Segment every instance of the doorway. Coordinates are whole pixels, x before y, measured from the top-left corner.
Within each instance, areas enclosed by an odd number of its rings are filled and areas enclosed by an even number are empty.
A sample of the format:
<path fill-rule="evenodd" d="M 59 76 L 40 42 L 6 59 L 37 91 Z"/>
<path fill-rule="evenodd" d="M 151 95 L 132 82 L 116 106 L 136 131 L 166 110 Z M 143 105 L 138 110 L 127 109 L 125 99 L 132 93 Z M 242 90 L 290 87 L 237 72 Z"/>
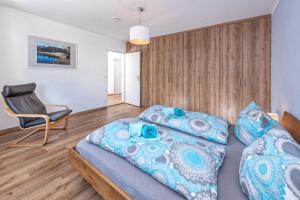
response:
<path fill-rule="evenodd" d="M 140 52 L 127 53 L 125 54 L 116 52 L 108 51 L 108 72 L 107 79 L 108 83 L 107 92 L 107 106 L 117 105 L 118 104 L 125 103 L 137 106 L 140 106 Z"/>
<path fill-rule="evenodd" d="M 119 104 L 124 102 L 124 54 L 116 52 L 109 51 L 108 54 L 108 82 L 107 104 L 107 106 L 110 106 Z"/>

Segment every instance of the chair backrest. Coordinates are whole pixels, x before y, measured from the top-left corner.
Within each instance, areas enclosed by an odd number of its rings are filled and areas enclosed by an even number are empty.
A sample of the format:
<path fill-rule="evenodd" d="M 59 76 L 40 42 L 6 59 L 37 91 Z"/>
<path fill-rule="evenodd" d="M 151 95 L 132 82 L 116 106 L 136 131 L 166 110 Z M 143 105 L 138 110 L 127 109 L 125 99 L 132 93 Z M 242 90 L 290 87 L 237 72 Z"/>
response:
<path fill-rule="evenodd" d="M 36 88 L 36 84 L 34 83 L 30 83 L 28 84 L 19 85 L 11 86 L 4 86 L 2 93 L 4 99 L 8 107 L 13 111 L 18 114 L 47 114 L 47 111 L 45 106 L 36 95 L 34 92 Z M 37 118 L 26 118 L 20 117 L 19 120 L 20 120 L 20 124 L 21 126 L 28 122 L 30 122 L 36 119 Z"/>

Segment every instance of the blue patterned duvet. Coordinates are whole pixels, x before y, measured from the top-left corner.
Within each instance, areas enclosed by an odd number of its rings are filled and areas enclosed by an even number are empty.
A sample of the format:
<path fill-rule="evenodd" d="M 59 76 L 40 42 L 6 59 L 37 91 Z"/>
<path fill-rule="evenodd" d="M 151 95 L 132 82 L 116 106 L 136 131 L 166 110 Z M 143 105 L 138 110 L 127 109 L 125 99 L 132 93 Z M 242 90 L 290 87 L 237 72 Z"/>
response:
<path fill-rule="evenodd" d="M 225 154 L 225 146 L 220 144 L 215 143 L 170 129 L 162 126 L 156 125 L 158 129 L 159 137 L 149 140 L 141 137 L 139 140 L 130 140 L 129 127 L 131 123 L 137 123 L 142 121 L 138 119 L 123 119 L 118 120 L 96 130 L 86 138 L 89 142 L 99 146 L 122 157 L 143 171 L 147 173 L 163 184 L 177 192 L 188 199 L 217 199 L 217 176 L 219 168 L 222 164 Z"/>
<path fill-rule="evenodd" d="M 284 129 L 278 128 L 273 128 L 264 135 L 256 140 L 244 150 L 240 164 L 240 182 L 243 190 L 249 200 L 293 200 L 300 199 L 300 146 Z"/>
<path fill-rule="evenodd" d="M 185 116 L 179 117 L 171 117 L 163 111 L 170 108 L 162 105 L 155 105 L 145 110 L 142 114 L 138 115 L 140 119 L 153 123 L 161 125 L 188 133 L 195 136 L 204 138 L 211 141 L 216 142 L 223 144 L 227 144 L 228 134 L 229 136 L 228 129 L 228 122 L 222 118 L 204 113 L 196 112 L 185 111 Z"/>

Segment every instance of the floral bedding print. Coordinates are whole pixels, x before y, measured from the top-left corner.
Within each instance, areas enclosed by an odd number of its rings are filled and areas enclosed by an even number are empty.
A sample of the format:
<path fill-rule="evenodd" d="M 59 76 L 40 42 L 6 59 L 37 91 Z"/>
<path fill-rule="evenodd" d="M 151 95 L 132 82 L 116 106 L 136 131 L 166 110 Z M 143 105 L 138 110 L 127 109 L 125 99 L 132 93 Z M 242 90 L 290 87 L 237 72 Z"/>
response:
<path fill-rule="evenodd" d="M 149 140 L 145 138 L 141 138 L 138 140 L 130 140 L 129 128 L 131 123 L 141 123 L 140 119 L 134 118 L 132 119 L 124 119 L 113 122 L 96 130 L 86 138 L 89 142 L 99 146 L 125 159 L 146 173 L 150 175 L 163 184 L 182 195 L 187 199 L 201 200 L 202 199 L 209 199 L 213 200 L 217 199 L 217 176 L 219 168 L 222 164 L 225 154 L 225 145 L 212 142 L 162 126 L 156 125 L 159 135 L 156 139 Z"/>
<path fill-rule="evenodd" d="M 251 102 L 239 115 L 235 128 L 235 135 L 239 141 L 240 141 L 247 146 L 249 145 L 258 138 L 262 136 L 276 125 L 276 122 L 261 109 L 261 107 L 254 102 Z"/>
<path fill-rule="evenodd" d="M 243 191 L 250 200 L 295 200 L 300 199 L 300 145 L 292 138 L 288 132 L 281 127 L 277 126 L 269 131 L 261 137 L 256 140 L 248 147 L 244 151 L 241 159 L 240 168 L 240 183 Z"/>
<path fill-rule="evenodd" d="M 204 138 L 214 142 L 217 142 L 223 144 L 227 144 L 228 134 L 229 136 L 228 129 L 228 122 L 222 118 L 216 116 L 210 115 L 204 113 L 196 112 L 185 111 L 185 115 L 181 117 L 173 117 L 167 114 L 163 110 L 170 108 L 162 105 L 156 105 L 147 109 L 141 114 L 139 116 L 140 119 L 154 123 L 158 124 L 181 131 L 188 133 L 195 136 Z"/>

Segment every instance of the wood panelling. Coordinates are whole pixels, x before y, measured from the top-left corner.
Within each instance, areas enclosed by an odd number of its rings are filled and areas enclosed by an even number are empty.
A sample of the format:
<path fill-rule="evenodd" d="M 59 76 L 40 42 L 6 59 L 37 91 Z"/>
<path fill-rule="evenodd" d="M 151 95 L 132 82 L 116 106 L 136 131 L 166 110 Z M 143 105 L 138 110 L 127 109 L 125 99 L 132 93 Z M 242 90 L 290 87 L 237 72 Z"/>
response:
<path fill-rule="evenodd" d="M 187 109 L 195 111 L 199 111 L 214 114 L 219 114 L 219 27 L 202 30 L 184 33 L 184 66 L 184 98 L 185 96 L 184 107 Z"/>
<path fill-rule="evenodd" d="M 257 101 L 265 110 L 270 111 L 271 103 L 271 58 L 271 17 L 244 22 L 242 23 L 243 31 L 243 72 L 242 98 L 241 101 L 242 106 L 246 106 L 251 100 Z"/>
<path fill-rule="evenodd" d="M 197 105 L 195 104 L 197 100 L 200 102 L 199 96 L 200 88 L 200 67 L 196 67 L 199 66 L 200 60 L 200 56 L 201 37 L 201 32 L 199 31 L 196 31 L 192 32 L 184 33 L 184 49 L 183 53 L 184 63 L 183 67 L 184 71 L 184 106 L 188 109 L 194 108 L 194 109 L 199 110 L 199 108 L 197 109 Z M 186 96 L 190 94 L 194 94 L 191 96 Z M 198 57 L 195 56 L 198 55 Z"/>
<path fill-rule="evenodd" d="M 219 68 L 219 27 L 214 27 L 216 28 L 205 29 L 201 31 L 201 40 L 200 53 L 201 57 L 200 64 L 200 77 L 199 81 L 200 91 L 200 102 L 198 101 L 196 102 L 200 107 L 199 111 L 202 111 L 207 113 L 219 115 Z"/>
<path fill-rule="evenodd" d="M 183 69 L 184 60 L 182 55 L 182 51 L 184 47 L 184 34 L 182 33 L 177 33 L 179 34 L 174 34 L 169 36 L 170 38 L 170 59 L 169 78 L 170 92 L 167 94 L 170 95 L 170 106 L 175 106 L 184 107 L 184 101 L 185 97 L 184 90 L 184 67 Z"/>
<path fill-rule="evenodd" d="M 242 109 L 240 102 L 241 98 L 242 84 L 242 61 L 243 52 L 242 54 L 243 42 L 243 30 L 241 24 L 233 24 L 229 25 L 225 25 L 220 27 L 220 105 L 220 116 L 227 116 L 228 120 L 235 121 L 237 113 Z"/>
<path fill-rule="evenodd" d="M 152 38 L 150 45 L 144 46 L 134 46 L 127 42 L 127 52 L 141 51 L 142 57 L 141 74 L 141 106 L 146 107 L 156 104 L 162 104 L 183 107 L 190 110 L 204 112 L 222 116 L 226 118 L 231 122 L 235 121 L 241 109 L 254 100 L 261 104 L 266 111 L 270 111 L 271 99 L 271 84 L 271 16 L 263 16 L 257 18 L 218 25 L 211 27 L 205 28 L 162 36 Z"/>

